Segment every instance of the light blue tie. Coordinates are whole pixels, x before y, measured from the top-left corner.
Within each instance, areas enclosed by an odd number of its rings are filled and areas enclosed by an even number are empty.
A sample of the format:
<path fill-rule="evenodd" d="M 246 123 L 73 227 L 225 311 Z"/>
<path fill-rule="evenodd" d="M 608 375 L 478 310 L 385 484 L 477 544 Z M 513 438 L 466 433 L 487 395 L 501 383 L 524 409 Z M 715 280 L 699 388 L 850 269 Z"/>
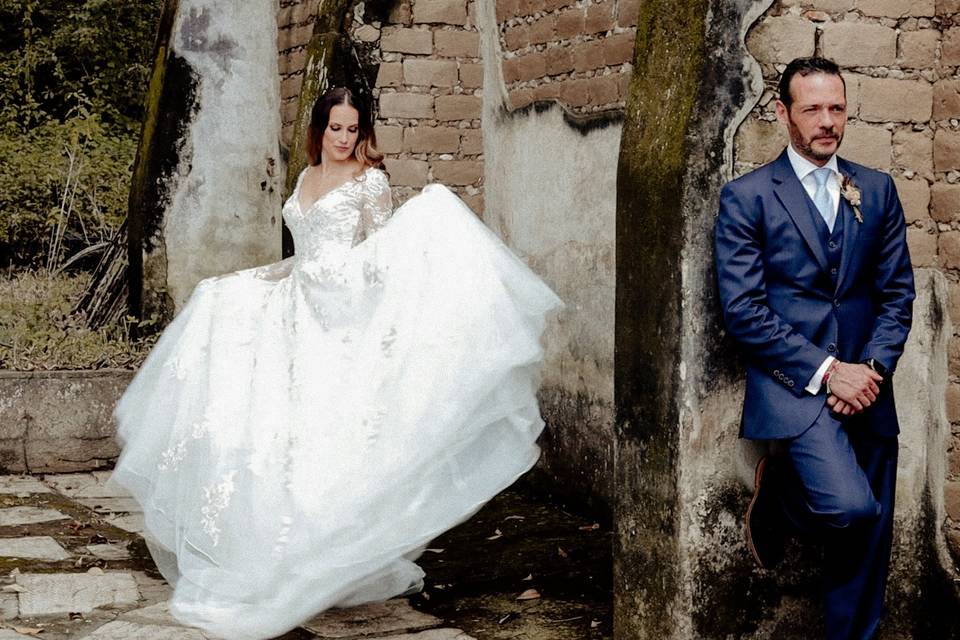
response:
<path fill-rule="evenodd" d="M 813 174 L 816 182 L 817 188 L 814 195 L 814 202 L 829 230 L 832 234 L 836 218 L 837 212 L 835 208 L 829 191 L 827 187 L 827 183 L 833 172 L 830 168 L 825 167 L 814 170 Z"/>

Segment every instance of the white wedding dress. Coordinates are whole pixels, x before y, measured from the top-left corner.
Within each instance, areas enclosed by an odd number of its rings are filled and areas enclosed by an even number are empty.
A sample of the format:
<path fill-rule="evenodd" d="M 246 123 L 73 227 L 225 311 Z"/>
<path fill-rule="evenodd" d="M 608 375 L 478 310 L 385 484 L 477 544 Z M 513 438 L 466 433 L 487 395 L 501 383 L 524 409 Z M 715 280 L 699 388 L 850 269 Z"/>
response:
<path fill-rule="evenodd" d="M 539 341 L 547 313 L 561 302 L 448 188 L 431 184 L 391 216 L 390 187 L 382 170 L 370 169 L 301 210 L 298 185 L 282 210 L 296 243 L 297 255 L 278 263 L 204 280 L 166 330 L 114 411 L 124 447 L 113 477 L 132 492 L 144 509 L 147 540 L 163 574 L 175 587 L 170 609 L 179 620 L 227 640 L 263 639 L 278 636 L 326 608 L 389 598 L 422 587 L 423 572 L 411 561 L 433 537 L 463 521 L 532 466 L 540 453 L 535 441 L 543 427 L 535 394 L 543 354 Z"/>

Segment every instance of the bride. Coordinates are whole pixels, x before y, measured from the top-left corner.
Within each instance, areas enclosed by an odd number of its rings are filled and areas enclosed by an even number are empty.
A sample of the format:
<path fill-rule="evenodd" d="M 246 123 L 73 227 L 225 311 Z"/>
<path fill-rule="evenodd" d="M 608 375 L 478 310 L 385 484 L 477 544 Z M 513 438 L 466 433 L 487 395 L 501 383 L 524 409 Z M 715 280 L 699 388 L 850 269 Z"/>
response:
<path fill-rule="evenodd" d="M 380 600 L 421 589 L 424 574 L 413 561 L 433 537 L 465 520 L 532 466 L 540 453 L 535 442 L 543 426 L 535 394 L 543 354 L 539 341 L 547 312 L 561 305 L 557 297 L 447 188 L 432 184 L 393 213 L 388 177 L 381 169 L 369 110 L 345 88 L 329 90 L 313 108 L 308 139 L 309 160 L 282 212 L 296 243 L 296 255 L 278 263 L 203 280 L 165 332 L 116 407 L 115 415 L 124 447 L 113 477 L 143 505 L 148 543 L 162 573 L 174 587 L 170 610 L 181 621 L 228 640 L 261 639 L 280 635 L 327 608 Z"/>

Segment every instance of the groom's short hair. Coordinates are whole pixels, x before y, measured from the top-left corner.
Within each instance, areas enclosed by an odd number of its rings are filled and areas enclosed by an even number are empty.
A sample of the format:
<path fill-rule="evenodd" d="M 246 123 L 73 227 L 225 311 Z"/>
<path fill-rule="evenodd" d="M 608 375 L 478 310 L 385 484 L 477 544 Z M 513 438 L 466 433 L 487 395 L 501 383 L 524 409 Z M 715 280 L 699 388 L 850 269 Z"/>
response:
<path fill-rule="evenodd" d="M 789 110 L 794 98 L 790 91 L 790 84 L 794 76 L 798 74 L 804 77 L 813 73 L 821 73 L 838 76 L 845 85 L 839 66 L 831 60 L 821 57 L 803 57 L 792 60 L 785 69 L 780 79 L 778 87 L 780 99 Z"/>

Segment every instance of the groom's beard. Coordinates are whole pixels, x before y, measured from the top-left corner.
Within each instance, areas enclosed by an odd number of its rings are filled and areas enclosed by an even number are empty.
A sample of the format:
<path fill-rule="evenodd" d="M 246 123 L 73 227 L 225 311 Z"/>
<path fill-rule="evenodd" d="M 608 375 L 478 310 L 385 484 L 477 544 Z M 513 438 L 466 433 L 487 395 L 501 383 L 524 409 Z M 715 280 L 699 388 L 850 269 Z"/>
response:
<path fill-rule="evenodd" d="M 821 129 L 815 136 L 808 138 L 803 135 L 794 123 L 792 119 L 788 118 L 790 138 L 796 150 L 806 157 L 819 161 L 823 161 L 827 160 L 836 153 L 843 139 L 843 135 L 837 132 L 835 126 L 828 129 Z M 824 138 L 836 140 L 836 145 L 829 151 L 818 151 L 813 145 L 814 140 Z"/>

